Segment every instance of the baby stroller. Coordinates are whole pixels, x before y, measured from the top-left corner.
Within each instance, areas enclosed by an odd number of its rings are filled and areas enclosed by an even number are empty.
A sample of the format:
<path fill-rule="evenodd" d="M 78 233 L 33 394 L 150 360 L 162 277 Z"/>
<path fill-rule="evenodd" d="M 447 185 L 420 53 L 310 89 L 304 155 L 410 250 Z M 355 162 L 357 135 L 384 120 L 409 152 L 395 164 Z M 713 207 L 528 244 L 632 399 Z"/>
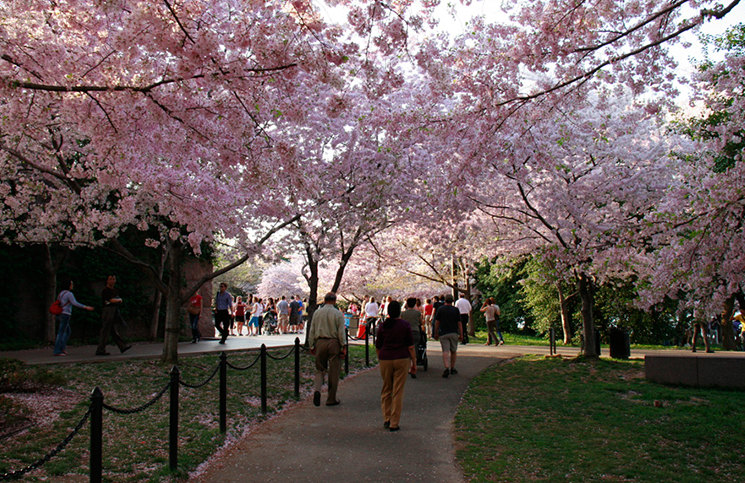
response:
<path fill-rule="evenodd" d="M 262 331 L 263 335 L 269 335 L 278 334 L 277 325 L 277 320 L 271 312 L 266 312 L 263 316 L 263 324 Z"/>
<path fill-rule="evenodd" d="M 416 353 L 417 363 L 418 366 L 423 366 L 423 370 L 427 371 L 428 367 L 427 348 L 427 338 L 426 333 L 422 331 L 417 345 L 415 349 Z"/>

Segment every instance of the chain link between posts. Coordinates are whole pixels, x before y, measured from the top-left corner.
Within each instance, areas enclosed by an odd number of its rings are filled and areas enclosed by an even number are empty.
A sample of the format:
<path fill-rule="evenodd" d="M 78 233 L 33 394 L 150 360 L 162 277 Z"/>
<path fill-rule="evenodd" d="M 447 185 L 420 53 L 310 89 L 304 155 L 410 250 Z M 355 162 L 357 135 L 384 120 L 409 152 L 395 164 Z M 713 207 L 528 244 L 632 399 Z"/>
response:
<path fill-rule="evenodd" d="M 226 362 L 227 366 L 235 370 L 242 371 L 247 370 L 251 368 L 259 361 L 261 356 L 258 354 L 252 363 L 245 367 L 242 367 L 236 366 L 227 361 Z"/>
<path fill-rule="evenodd" d="M 275 357 L 271 355 L 271 354 L 267 352 L 267 357 L 268 357 L 274 360 L 283 360 L 289 357 L 290 355 L 294 354 L 294 347 L 292 347 L 288 353 L 281 357 Z"/>
<path fill-rule="evenodd" d="M 212 373 L 206 380 L 201 383 L 195 384 L 190 384 L 179 378 L 179 384 L 188 388 L 194 389 L 204 387 L 218 374 L 220 367 L 219 363 Z"/>
<path fill-rule="evenodd" d="M 55 448 L 50 451 L 44 456 L 35 462 L 25 468 L 0 475 L 0 481 L 7 481 L 13 479 L 19 478 L 31 471 L 40 467 L 49 461 L 67 446 L 74 436 L 76 436 L 90 417 L 92 410 L 92 404 L 88 409 L 88 410 L 68 436 Z"/>
<path fill-rule="evenodd" d="M 104 403 L 102 407 L 114 413 L 127 415 L 129 414 L 133 414 L 144 411 L 153 405 L 164 395 L 171 385 L 170 380 L 163 388 L 154 398 L 142 405 L 138 407 L 129 409 L 124 409 L 118 408 L 108 405 Z"/>

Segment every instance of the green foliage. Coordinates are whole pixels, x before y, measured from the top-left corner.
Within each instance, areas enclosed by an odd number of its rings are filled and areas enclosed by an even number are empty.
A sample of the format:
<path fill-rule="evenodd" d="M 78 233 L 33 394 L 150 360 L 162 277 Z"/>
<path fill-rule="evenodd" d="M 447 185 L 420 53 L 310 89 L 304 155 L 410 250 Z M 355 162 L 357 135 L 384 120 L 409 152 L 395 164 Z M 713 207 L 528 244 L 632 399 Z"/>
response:
<path fill-rule="evenodd" d="M 707 141 L 719 139 L 718 127 L 731 123 L 732 115 L 728 110 L 733 105 L 733 98 L 720 97 L 716 100 L 725 107 L 721 110 L 712 112 L 702 118 L 687 118 L 673 123 L 673 129 L 697 141 Z M 705 48 L 711 44 L 716 52 L 725 52 L 729 55 L 737 57 L 745 56 L 745 24 L 741 23 L 730 28 L 723 34 L 702 36 L 701 41 Z M 739 140 L 729 140 L 719 152 L 712 153 L 714 161 L 711 169 L 717 173 L 722 173 L 734 167 L 738 159 L 745 150 L 745 129 L 741 129 L 737 132 Z M 711 61 L 707 51 L 704 60 L 698 67 L 702 71 L 706 71 L 715 67 L 715 63 Z M 727 77 L 732 74 L 726 70 L 717 74 L 715 81 Z M 745 93 L 741 87 L 740 92 L 735 92 L 735 96 L 741 96 Z"/>
<path fill-rule="evenodd" d="M 0 434 L 3 435 L 9 434 L 25 426 L 29 419 L 29 413 L 30 413 L 26 407 L 3 395 L 0 395 Z"/>
<path fill-rule="evenodd" d="M 681 323 L 676 313 L 678 308 L 677 301 L 669 299 L 648 311 L 641 310 L 634 305 L 637 296 L 635 280 L 616 280 L 598 287 L 595 296 L 595 318 L 596 326 L 603 334 L 611 327 L 619 327 L 630 331 L 630 338 L 634 344 L 643 344 L 683 345 L 687 324 Z"/>
<path fill-rule="evenodd" d="M 0 358 L 0 391 L 5 393 L 14 392 L 35 392 L 45 388 L 62 386 L 66 384 L 66 380 L 63 374 L 49 369 L 42 366 L 27 366 L 21 361 L 15 359 L 5 358 Z"/>
<path fill-rule="evenodd" d="M 500 323 L 500 329 L 504 331 L 515 332 L 519 330 L 530 330 L 534 323 L 534 318 L 522 300 L 521 291 L 521 282 L 525 277 L 524 268 L 528 261 L 527 257 L 501 266 L 492 260 L 484 260 L 475 264 L 475 271 L 474 275 L 476 280 L 475 287 L 482 292 L 484 301 L 487 297 L 492 297 L 500 307 L 501 312 Z"/>

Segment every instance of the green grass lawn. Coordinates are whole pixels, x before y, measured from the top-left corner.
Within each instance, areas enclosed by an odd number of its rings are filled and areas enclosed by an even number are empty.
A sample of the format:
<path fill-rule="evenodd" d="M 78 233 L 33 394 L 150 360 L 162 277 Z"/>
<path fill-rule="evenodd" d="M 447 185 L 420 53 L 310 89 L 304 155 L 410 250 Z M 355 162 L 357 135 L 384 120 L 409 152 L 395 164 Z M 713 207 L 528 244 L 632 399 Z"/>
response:
<path fill-rule="evenodd" d="M 180 386 L 179 429 L 179 469 L 173 474 L 168 470 L 169 405 L 168 393 L 146 411 L 131 415 L 120 415 L 104 409 L 103 463 L 104 481 L 115 482 L 174 481 L 183 479 L 218 449 L 228 438 L 240 436 L 246 429 L 280 410 L 294 400 L 294 357 L 281 360 L 268 359 L 268 415 L 261 414 L 259 363 L 247 371 L 228 370 L 228 434 L 219 432 L 218 376 L 199 390 Z M 62 386 L 47 387 L 46 391 L 65 391 L 77 403 L 59 413 L 59 419 L 36 426 L 4 439 L 0 448 L 0 474 L 28 466 L 63 440 L 88 409 L 92 388 L 100 387 L 106 404 L 119 408 L 135 408 L 149 401 L 167 384 L 170 368 L 152 360 L 131 360 L 123 362 L 90 363 L 53 366 L 44 369 L 50 376 L 62 375 Z M 38 471 L 30 474 L 24 481 L 39 481 L 67 474 L 88 475 L 89 466 L 90 424 L 88 423 L 66 448 Z M 205 381 L 218 364 L 218 354 L 181 358 L 179 365 L 182 380 L 194 384 Z M 301 350 L 301 398 L 310 392 L 315 369 L 312 356 Z M 352 346 L 350 350 L 350 373 L 363 369 L 365 362 L 364 347 Z M 254 361 L 258 352 L 229 352 L 228 361 L 235 366 L 244 367 Z M 289 349 L 268 351 L 276 357 L 284 356 Z M 18 365 L 6 364 L 13 371 L 18 371 Z M 371 350 L 371 364 L 378 364 Z M 37 372 L 35 368 L 24 368 L 30 373 Z M 8 401 L 0 393 L 0 400 Z"/>
<path fill-rule="evenodd" d="M 548 347 L 550 342 L 547 337 L 530 335 L 515 333 L 502 332 L 506 345 L 541 346 Z M 685 348 L 674 346 L 669 346 L 650 344 L 632 344 L 630 345 L 631 349 L 648 350 L 674 350 L 678 349 L 685 350 L 690 350 L 690 348 Z M 485 343 L 487 339 L 487 334 L 484 330 L 476 331 L 475 337 L 471 337 L 474 343 Z M 558 334 L 556 342 L 557 347 L 563 347 L 562 340 Z M 601 343 L 601 348 L 607 349 L 608 345 L 605 343 Z M 722 348 L 718 345 L 711 345 L 715 350 Z M 703 343 L 699 341 L 699 348 L 703 347 Z"/>
<path fill-rule="evenodd" d="M 745 482 L 743 466 L 745 459 L 745 391 L 663 386 L 645 381 L 643 361 L 600 361 L 546 359 L 535 356 L 508 361 L 491 368 L 473 380 L 456 415 L 457 456 L 470 482 L 653 482 Z"/>

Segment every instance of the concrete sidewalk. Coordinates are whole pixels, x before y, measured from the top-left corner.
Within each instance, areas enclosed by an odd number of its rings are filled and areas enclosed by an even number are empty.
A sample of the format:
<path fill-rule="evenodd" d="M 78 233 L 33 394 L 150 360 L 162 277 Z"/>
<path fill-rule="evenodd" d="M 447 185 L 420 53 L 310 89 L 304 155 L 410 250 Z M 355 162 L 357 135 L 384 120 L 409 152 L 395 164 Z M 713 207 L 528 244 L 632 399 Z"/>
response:
<path fill-rule="evenodd" d="M 505 345 L 499 348 L 470 345 L 458 348 L 457 375 L 442 378 L 443 366 L 439 343 L 430 341 L 428 345 L 429 370 L 425 372 L 420 365 L 417 379 L 407 379 L 403 412 L 399 432 L 384 430 L 380 402 L 381 380 L 377 367 L 353 376 L 341 382 L 338 396 L 342 404 L 332 407 L 315 407 L 309 398 L 265 423 L 246 437 L 207 462 L 190 481 L 197 482 L 282 482 L 299 481 L 317 483 L 360 481 L 367 482 L 387 482 L 399 481 L 428 483 L 439 482 L 455 483 L 465 481 L 455 458 L 453 435 L 454 414 L 470 379 L 495 363 L 518 354 Z"/>
<path fill-rule="evenodd" d="M 108 346 L 110 356 L 95 356 L 96 345 L 67 347 L 68 356 L 53 356 L 52 347 L 28 350 L 0 352 L 0 358 L 12 358 L 21 360 L 30 365 L 55 364 L 85 362 L 102 362 L 135 359 L 159 359 L 163 350 L 163 343 L 137 342 L 125 354 L 120 354 L 116 346 Z M 296 337 L 300 338 L 300 343 L 304 343 L 304 334 L 284 334 L 265 336 L 232 336 L 228 338 L 225 344 L 219 344 L 219 338 L 203 339 L 199 343 L 181 342 L 178 346 L 179 356 L 188 356 L 227 351 L 240 351 L 260 348 L 263 343 L 269 348 L 282 347 L 289 347 L 293 345 Z"/>

